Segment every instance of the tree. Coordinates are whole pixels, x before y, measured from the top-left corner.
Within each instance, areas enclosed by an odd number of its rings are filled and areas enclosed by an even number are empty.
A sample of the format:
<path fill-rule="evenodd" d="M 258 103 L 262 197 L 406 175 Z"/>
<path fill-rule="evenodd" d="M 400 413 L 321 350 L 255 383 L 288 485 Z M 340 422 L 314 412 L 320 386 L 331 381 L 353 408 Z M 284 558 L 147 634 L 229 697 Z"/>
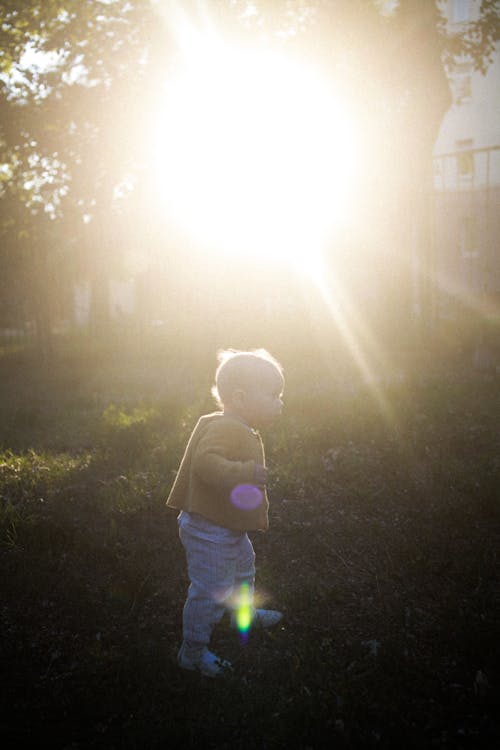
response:
<path fill-rule="evenodd" d="M 79 238 L 81 243 L 87 242 L 87 272 L 92 279 L 100 320 L 105 316 L 106 304 L 102 304 L 114 247 L 110 233 L 110 217 L 114 211 L 114 190 L 134 165 L 137 155 L 133 141 L 139 127 L 140 113 L 130 104 L 137 99 L 146 66 L 141 67 L 142 41 L 138 38 L 137 29 L 147 27 L 147 3 L 88 3 L 72 1 L 63 6 L 54 2 L 1 3 L 2 45 L 0 63 L 2 70 L 0 108 L 2 123 L 0 134 L 0 160 L 9 179 L 4 181 L 4 191 L 29 211 L 17 211 L 18 220 L 29 221 L 29 229 L 25 225 L 16 227 L 34 245 L 36 224 L 37 248 L 30 261 L 33 273 L 46 267 L 54 246 L 47 236 L 47 213 L 60 231 L 57 253 L 68 237 Z M 29 295 L 36 319 L 49 321 L 50 312 L 47 295 Z M 45 53 L 41 66 L 36 59 L 28 66 L 22 62 L 27 50 Z M 37 327 L 39 332 L 51 327 L 40 323 Z M 9 202 L 4 200 L 1 207 L 7 212 Z M 135 15 L 142 12 L 141 27 Z"/>
<path fill-rule="evenodd" d="M 174 49 L 169 23 L 162 23 L 162 11 L 170 12 L 174 5 L 144 0 L 64 0 L 27 0 L 21 4 L 11 0 L 0 4 L 0 163 L 4 189 L 0 209 L 9 229 L 11 269 L 20 268 L 14 261 L 16 234 L 9 222 L 12 203 L 18 202 L 21 210 L 14 212 L 17 235 L 38 236 L 36 256 L 59 253 L 69 234 L 74 240 L 73 250 L 86 244 L 87 272 L 93 279 L 96 300 L 105 298 L 106 279 L 120 261 L 121 248 L 115 239 L 124 213 L 116 196 L 117 185 L 137 186 L 143 180 L 143 193 L 147 194 L 148 161 L 144 125 L 153 115 L 161 77 L 167 74 Z M 429 197 L 431 152 L 439 124 L 450 101 L 445 69 L 459 54 L 470 54 L 477 68 L 484 71 L 498 37 L 500 24 L 498 2 L 482 0 L 478 19 L 456 35 L 449 36 L 435 0 L 401 0 L 392 14 L 382 12 L 384 3 L 367 0 L 265 0 L 211 0 L 181 4 L 195 24 L 207 13 L 223 33 L 250 39 L 263 36 L 328 69 L 332 83 L 353 106 L 361 123 L 368 119 L 366 185 L 360 204 L 364 226 L 371 226 L 371 236 L 361 238 L 380 252 L 389 245 L 394 251 L 384 256 L 387 268 L 399 268 L 390 282 L 400 297 L 400 307 L 408 302 L 408 258 L 401 251 L 409 225 L 399 225 L 399 242 L 393 237 L 397 217 L 405 213 L 418 233 L 418 255 L 423 268 L 430 245 L 427 202 Z M 51 64 L 25 66 L 25 52 L 44 52 Z M 102 320 L 107 305 L 102 304 L 97 320 Z M 393 166 L 405 162 L 405 173 Z"/>

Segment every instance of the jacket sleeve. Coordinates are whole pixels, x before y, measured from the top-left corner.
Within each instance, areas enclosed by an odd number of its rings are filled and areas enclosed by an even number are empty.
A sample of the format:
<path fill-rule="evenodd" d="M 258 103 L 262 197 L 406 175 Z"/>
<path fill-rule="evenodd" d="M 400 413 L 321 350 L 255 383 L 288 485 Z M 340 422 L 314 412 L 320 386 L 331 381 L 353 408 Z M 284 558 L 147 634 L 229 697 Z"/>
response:
<path fill-rule="evenodd" d="M 245 461 L 232 460 L 231 455 L 238 437 L 235 431 L 228 429 L 227 424 L 216 422 L 209 425 L 205 433 L 198 442 L 192 460 L 192 470 L 203 481 L 221 491 L 231 491 L 236 485 L 255 482 L 256 462 L 253 458 Z"/>

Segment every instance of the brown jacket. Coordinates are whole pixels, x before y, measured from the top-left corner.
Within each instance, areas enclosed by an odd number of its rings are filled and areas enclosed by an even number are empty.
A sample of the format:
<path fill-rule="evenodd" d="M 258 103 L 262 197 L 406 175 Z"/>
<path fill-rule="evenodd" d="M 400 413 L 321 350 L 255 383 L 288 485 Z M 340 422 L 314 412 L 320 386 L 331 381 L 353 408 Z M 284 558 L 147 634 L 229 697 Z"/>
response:
<path fill-rule="evenodd" d="M 218 412 L 200 417 L 190 437 L 175 480 L 167 500 L 167 506 L 199 514 L 219 525 L 237 531 L 268 530 L 268 500 L 266 490 L 262 488 L 262 500 L 256 508 L 246 510 L 238 507 L 231 501 L 231 494 L 235 487 L 246 484 L 255 485 L 256 464 L 265 465 L 263 443 L 258 433 L 236 418 Z"/>

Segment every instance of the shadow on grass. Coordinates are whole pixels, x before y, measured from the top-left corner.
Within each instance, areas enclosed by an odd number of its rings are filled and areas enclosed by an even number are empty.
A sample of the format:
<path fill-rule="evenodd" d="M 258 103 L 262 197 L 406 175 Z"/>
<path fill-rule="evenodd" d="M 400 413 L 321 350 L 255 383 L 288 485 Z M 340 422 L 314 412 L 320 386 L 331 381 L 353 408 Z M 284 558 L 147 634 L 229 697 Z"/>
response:
<path fill-rule="evenodd" d="M 162 747 L 265 748 L 450 747 L 491 749 L 500 735 L 496 714 L 499 667 L 497 638 L 500 612 L 496 579 L 499 521 L 497 498 L 499 398 L 495 382 L 395 384 L 385 391 L 397 419 L 389 425 L 368 392 L 341 393 L 333 387 L 324 390 L 320 407 L 316 392 L 290 394 L 282 422 L 265 436 L 271 472 L 271 531 L 253 536 L 257 557 L 257 588 L 263 601 L 284 611 L 284 619 L 277 631 L 253 633 L 244 647 L 225 622 L 215 631 L 214 649 L 235 663 L 235 674 L 221 683 L 180 671 L 175 663 L 187 577 L 174 514 L 165 509 L 164 500 L 190 430 L 200 412 L 210 409 L 201 380 L 191 406 L 162 392 L 131 390 L 115 401 L 99 390 L 61 376 L 44 390 L 24 373 L 25 418 L 16 424 L 15 378 L 4 388 L 3 412 L 10 415 L 0 462 L 2 598 L 3 732 L 6 745 L 43 739 L 52 748 L 158 748 Z M 38 399 L 36 416 L 28 409 Z"/>

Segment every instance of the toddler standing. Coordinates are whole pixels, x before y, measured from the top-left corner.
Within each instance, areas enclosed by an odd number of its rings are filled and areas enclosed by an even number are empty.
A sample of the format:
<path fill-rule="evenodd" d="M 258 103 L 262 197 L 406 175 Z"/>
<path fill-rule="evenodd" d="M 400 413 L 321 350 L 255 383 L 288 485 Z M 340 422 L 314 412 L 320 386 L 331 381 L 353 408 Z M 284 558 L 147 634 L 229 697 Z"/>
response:
<path fill-rule="evenodd" d="M 180 539 L 185 550 L 190 583 L 183 613 L 183 641 L 178 654 L 180 667 L 214 677 L 231 668 L 229 662 L 220 659 L 208 649 L 213 627 L 222 617 L 226 609 L 232 610 L 234 620 L 244 611 L 245 628 L 252 623 L 267 627 L 277 624 L 282 616 L 280 612 L 253 608 L 255 568 L 255 553 L 247 531 L 268 530 L 268 499 L 266 489 L 267 472 L 262 441 L 257 430 L 272 423 L 281 413 L 284 382 L 282 367 L 266 350 L 251 351 L 225 351 L 219 354 L 219 363 L 212 392 L 222 410 L 201 417 L 193 430 L 166 505 L 180 510 L 178 518 Z"/>

